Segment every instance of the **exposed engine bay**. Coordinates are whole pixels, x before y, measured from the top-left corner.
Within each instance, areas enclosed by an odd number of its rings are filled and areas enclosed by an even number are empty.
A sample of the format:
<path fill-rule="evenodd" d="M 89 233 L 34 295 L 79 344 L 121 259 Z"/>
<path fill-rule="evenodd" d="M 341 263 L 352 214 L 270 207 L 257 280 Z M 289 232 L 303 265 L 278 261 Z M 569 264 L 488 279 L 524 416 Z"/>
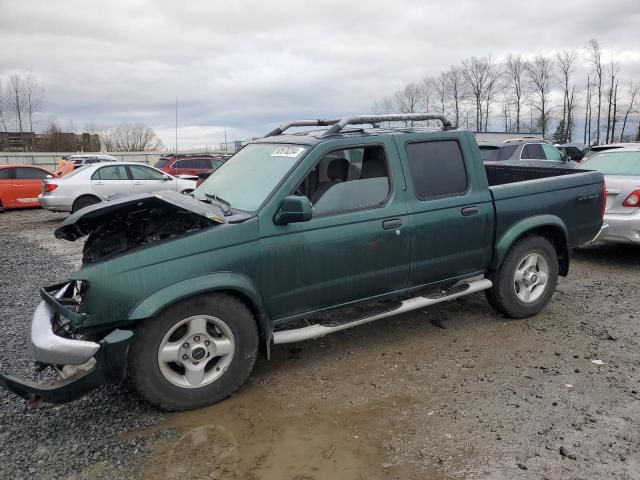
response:
<path fill-rule="evenodd" d="M 83 264 L 90 264 L 110 256 L 119 254 L 134 248 L 145 246 L 212 226 L 211 221 L 203 217 L 187 211 L 170 207 L 145 209 L 129 212 L 125 215 L 117 215 L 97 227 L 88 237 L 83 248 Z"/>
<path fill-rule="evenodd" d="M 198 201 L 176 192 L 162 192 L 154 194 L 140 194 L 98 204 L 78 211 L 65 220 L 55 232 L 56 237 L 72 241 L 88 234 L 83 251 L 83 264 L 91 264 L 106 258 L 137 248 L 146 246 L 213 226 L 220 223 L 227 223 L 223 213 L 218 207 Z"/>

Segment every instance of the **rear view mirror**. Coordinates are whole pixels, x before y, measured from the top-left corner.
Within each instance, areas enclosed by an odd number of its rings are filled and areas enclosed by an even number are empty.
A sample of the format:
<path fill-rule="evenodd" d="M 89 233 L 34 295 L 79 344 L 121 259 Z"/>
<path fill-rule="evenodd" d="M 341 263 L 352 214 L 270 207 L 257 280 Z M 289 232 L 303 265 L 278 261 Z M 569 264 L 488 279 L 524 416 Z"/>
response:
<path fill-rule="evenodd" d="M 279 209 L 274 218 L 274 223 L 281 225 L 292 223 L 305 222 L 311 220 L 313 212 L 311 203 L 307 197 L 303 196 L 292 196 L 294 195 L 285 197 L 281 204 Z"/>

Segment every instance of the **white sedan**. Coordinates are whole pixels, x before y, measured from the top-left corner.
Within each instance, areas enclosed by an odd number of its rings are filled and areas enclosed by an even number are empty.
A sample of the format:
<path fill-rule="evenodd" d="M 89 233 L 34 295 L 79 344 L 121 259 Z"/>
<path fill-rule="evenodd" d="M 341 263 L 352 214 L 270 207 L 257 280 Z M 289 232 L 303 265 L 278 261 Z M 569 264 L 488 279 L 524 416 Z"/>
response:
<path fill-rule="evenodd" d="M 152 167 L 143 164 L 131 162 L 100 163 L 84 166 L 60 178 L 42 180 L 42 192 L 38 197 L 41 206 L 52 211 L 74 212 L 80 209 L 106 200 L 115 195 L 119 197 L 133 194 L 167 190 L 172 190 L 187 194 L 192 192 L 196 187 L 196 180 L 175 177 Z"/>

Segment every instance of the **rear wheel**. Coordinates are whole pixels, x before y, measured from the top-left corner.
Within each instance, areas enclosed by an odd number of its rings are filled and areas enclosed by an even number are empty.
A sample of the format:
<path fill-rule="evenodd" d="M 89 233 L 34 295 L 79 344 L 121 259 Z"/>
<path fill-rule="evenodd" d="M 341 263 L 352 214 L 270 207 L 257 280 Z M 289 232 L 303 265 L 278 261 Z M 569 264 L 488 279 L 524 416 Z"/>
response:
<path fill-rule="evenodd" d="M 0 201 L 0 213 L 4 213 L 5 210 L 3 206 L 1 199 Z"/>
<path fill-rule="evenodd" d="M 551 298 L 557 284 L 559 268 L 557 252 L 551 243 L 543 237 L 537 236 L 530 236 L 517 241 L 508 252 L 499 270 L 489 276 L 493 283 L 493 287 L 485 292 L 490 304 L 499 312 L 511 318 L 523 318 L 535 315 L 543 309 Z"/>
<path fill-rule="evenodd" d="M 73 205 L 72 210 L 74 213 L 79 210 L 86 207 L 100 203 L 101 200 L 99 198 L 92 196 L 84 196 L 77 198 Z"/>
<path fill-rule="evenodd" d="M 241 301 L 227 294 L 213 294 L 194 297 L 170 307 L 159 315 L 146 321 L 136 330 L 129 354 L 129 377 L 137 390 L 146 400 L 166 410 L 186 410 L 206 406 L 220 401 L 234 393 L 244 382 L 252 370 L 258 352 L 258 333 L 254 316 Z"/>

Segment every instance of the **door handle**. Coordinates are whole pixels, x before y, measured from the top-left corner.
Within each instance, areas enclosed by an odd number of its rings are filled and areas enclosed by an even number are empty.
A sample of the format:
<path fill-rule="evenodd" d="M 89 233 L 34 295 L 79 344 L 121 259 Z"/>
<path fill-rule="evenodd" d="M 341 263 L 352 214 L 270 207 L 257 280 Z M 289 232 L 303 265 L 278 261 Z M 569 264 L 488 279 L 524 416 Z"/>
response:
<path fill-rule="evenodd" d="M 479 210 L 477 206 L 469 206 L 471 207 L 466 207 L 461 209 L 461 212 L 463 216 L 470 216 L 475 215 L 479 213 Z"/>
<path fill-rule="evenodd" d="M 98 185 L 104 185 L 104 182 L 100 181 L 96 181 L 95 184 Z"/>
<path fill-rule="evenodd" d="M 135 180 L 134 185 L 141 185 L 144 183 L 141 181 L 136 181 Z"/>
<path fill-rule="evenodd" d="M 402 223 L 401 219 L 388 219 L 390 220 L 385 220 L 382 222 L 382 226 L 384 230 L 395 229 L 401 227 Z"/>

